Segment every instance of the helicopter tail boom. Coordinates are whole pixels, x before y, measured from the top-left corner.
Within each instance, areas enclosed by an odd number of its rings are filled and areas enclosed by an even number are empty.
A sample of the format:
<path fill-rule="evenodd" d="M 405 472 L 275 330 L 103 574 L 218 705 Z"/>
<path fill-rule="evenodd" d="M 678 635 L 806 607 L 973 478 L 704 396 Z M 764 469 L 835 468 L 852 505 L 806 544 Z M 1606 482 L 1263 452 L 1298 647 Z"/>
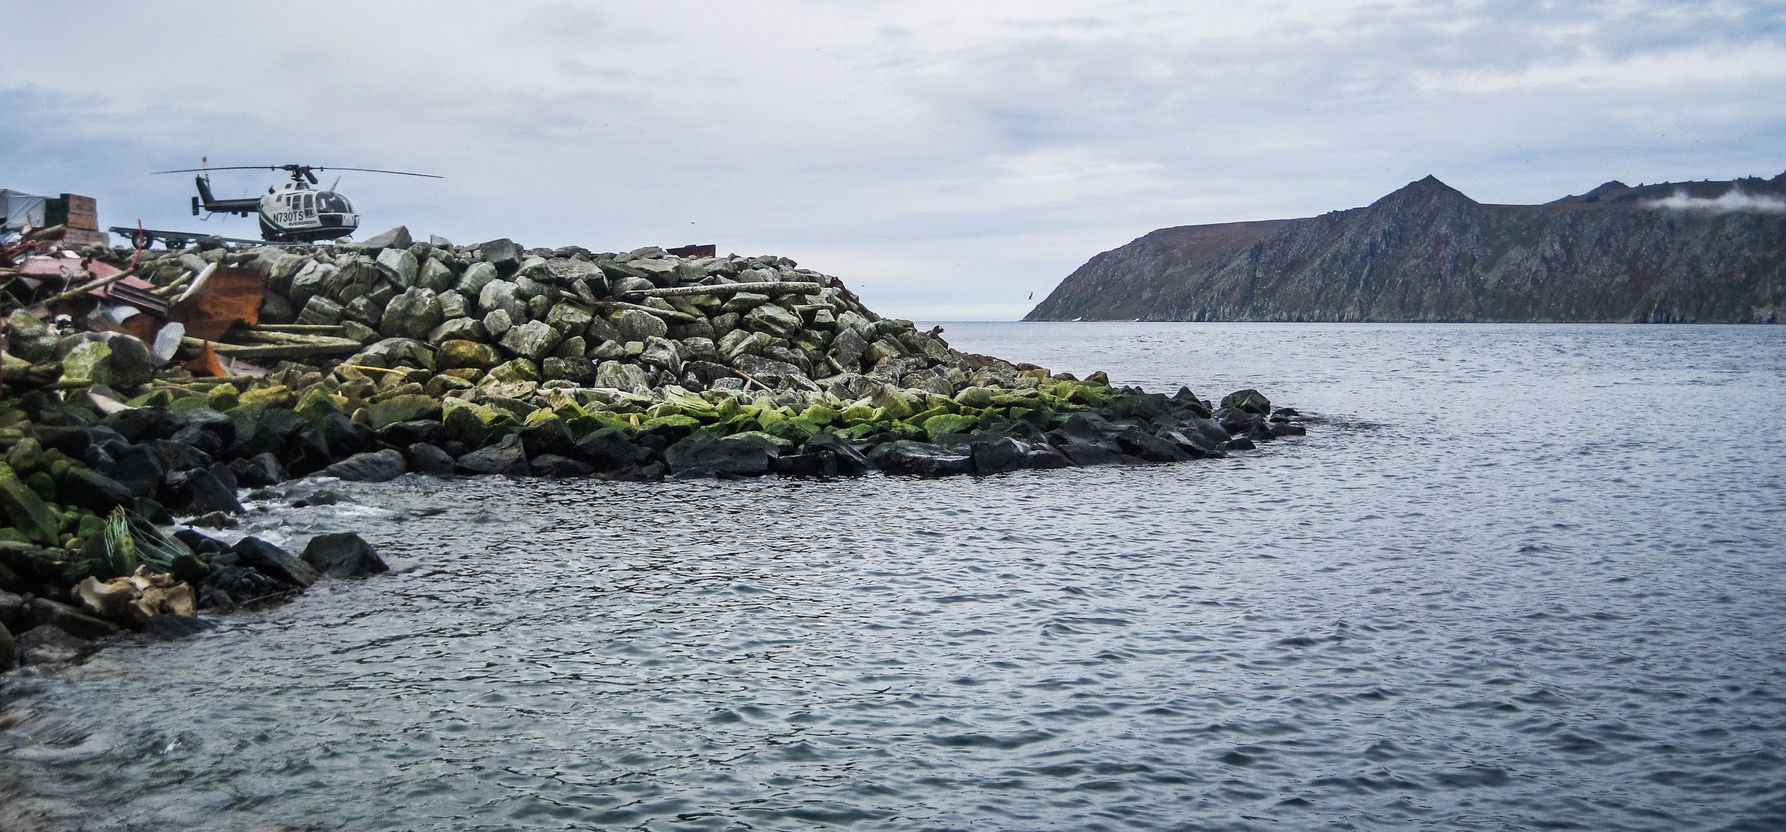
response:
<path fill-rule="evenodd" d="M 211 213 L 229 213 L 244 217 L 259 210 L 259 200 L 254 198 L 242 199 L 216 199 L 210 189 L 208 179 L 204 174 L 194 177 L 199 196 L 194 198 L 192 207 L 193 215 L 197 216 L 201 209 Z"/>

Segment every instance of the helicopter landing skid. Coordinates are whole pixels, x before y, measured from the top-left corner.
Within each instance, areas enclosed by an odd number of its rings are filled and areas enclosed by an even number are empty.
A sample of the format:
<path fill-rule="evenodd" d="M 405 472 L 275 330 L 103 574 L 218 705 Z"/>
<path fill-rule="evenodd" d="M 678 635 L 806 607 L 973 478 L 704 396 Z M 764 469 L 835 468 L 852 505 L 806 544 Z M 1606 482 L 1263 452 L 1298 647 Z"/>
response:
<path fill-rule="evenodd" d="M 158 241 L 168 248 L 179 248 L 200 240 L 211 240 L 228 244 L 286 247 L 286 246 L 328 244 L 313 242 L 277 241 L 225 237 L 199 232 L 188 232 L 153 229 L 140 229 L 135 227 L 113 226 L 108 229 L 111 233 L 121 236 L 134 245 L 140 243 L 142 248 L 148 248 Z"/>

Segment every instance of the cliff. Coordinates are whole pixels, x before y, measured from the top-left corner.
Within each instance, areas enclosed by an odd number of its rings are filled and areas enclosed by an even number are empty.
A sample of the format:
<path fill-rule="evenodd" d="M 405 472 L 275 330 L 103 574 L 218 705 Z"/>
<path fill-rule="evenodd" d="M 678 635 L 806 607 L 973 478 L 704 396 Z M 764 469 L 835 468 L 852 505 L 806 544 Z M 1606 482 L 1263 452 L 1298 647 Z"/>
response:
<path fill-rule="evenodd" d="M 1786 179 L 1786 172 L 1772 179 L 1629 186 L 1615 182 L 1543 205 L 1481 204 L 1428 175 L 1364 207 L 1298 219 L 1163 228 L 1093 258 L 1065 279 L 1025 320 L 1368 321 L 1778 322 L 1786 312 Z"/>

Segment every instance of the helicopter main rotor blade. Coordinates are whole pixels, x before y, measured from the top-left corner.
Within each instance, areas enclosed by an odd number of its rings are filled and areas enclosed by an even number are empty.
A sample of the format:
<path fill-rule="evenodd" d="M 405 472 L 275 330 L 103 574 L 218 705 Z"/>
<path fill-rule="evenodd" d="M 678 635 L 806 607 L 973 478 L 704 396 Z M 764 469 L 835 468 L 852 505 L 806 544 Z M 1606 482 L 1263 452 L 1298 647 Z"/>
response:
<path fill-rule="evenodd" d="M 215 166 L 206 168 L 188 169 L 181 169 L 151 172 L 153 174 L 163 174 L 193 172 L 205 172 L 219 170 L 277 170 L 284 169 L 279 166 Z"/>
<path fill-rule="evenodd" d="M 349 171 L 370 172 L 397 175 L 405 175 L 432 178 L 444 178 L 443 176 L 420 173 L 388 170 L 347 167 L 329 167 L 317 166 L 312 170 L 321 171 L 329 170 L 336 171 Z"/>

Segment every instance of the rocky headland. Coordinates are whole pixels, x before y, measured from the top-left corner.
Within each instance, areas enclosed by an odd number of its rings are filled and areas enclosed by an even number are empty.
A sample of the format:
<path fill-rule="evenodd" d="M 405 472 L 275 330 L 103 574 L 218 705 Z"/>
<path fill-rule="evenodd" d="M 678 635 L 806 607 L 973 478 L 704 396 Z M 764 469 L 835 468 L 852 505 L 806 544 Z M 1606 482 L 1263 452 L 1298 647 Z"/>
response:
<path fill-rule="evenodd" d="M 1063 280 L 1024 320 L 1777 323 L 1786 315 L 1786 179 L 1786 172 L 1773 178 L 1628 186 L 1615 182 L 1543 205 L 1483 205 L 1429 175 L 1364 207 L 1308 218 L 1162 228 L 1095 257 Z"/>
<path fill-rule="evenodd" d="M 952 349 L 939 332 L 873 314 L 842 282 L 779 257 L 683 257 L 655 248 L 604 254 L 579 248 L 526 249 L 506 239 L 462 247 L 396 230 L 357 245 L 230 248 L 212 245 L 165 252 L 84 248 L 83 263 L 110 263 L 140 280 L 136 295 L 117 291 L 82 318 L 119 325 L 57 330 L 43 309 L 16 309 L 7 319 L 6 388 L 0 415 L 0 665 L 66 659 L 121 627 L 179 634 L 199 625 L 198 613 L 288 597 L 322 577 L 356 577 L 385 570 L 383 559 L 355 535 L 322 535 L 297 555 L 251 536 L 231 543 L 174 523 L 180 517 L 225 526 L 246 492 L 309 476 L 380 482 L 405 475 L 620 478 L 991 474 L 1019 469 L 1184 461 L 1253 448 L 1255 442 L 1304 433 L 1301 417 L 1249 389 L 1208 401 L 1184 389 L 1167 396 Z"/>

